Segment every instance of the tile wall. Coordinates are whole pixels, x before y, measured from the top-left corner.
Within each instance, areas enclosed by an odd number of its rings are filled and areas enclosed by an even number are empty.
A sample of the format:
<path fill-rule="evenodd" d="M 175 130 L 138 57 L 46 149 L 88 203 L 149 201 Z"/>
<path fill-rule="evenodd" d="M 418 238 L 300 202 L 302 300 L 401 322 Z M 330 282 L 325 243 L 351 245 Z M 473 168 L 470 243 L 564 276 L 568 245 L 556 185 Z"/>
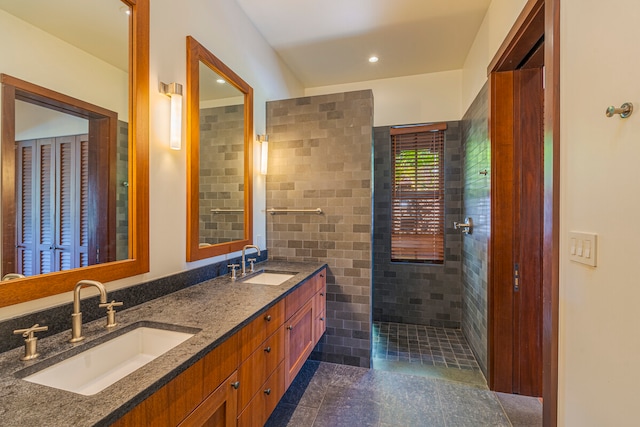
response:
<path fill-rule="evenodd" d="M 327 277 L 327 332 L 314 351 L 313 358 L 338 363 L 364 367 L 369 367 L 371 346 L 371 242 L 373 93 L 369 90 L 267 102 L 267 133 L 269 137 L 269 169 L 267 177 L 267 208 L 298 209 L 323 209 L 322 215 L 312 213 L 267 215 L 267 245 L 272 260 L 327 262 L 329 267 Z"/>
<path fill-rule="evenodd" d="M 487 317 L 488 303 L 487 295 L 488 283 L 488 262 L 487 258 L 490 227 L 491 156 L 488 121 L 489 97 L 486 83 L 462 119 L 462 132 L 464 167 L 464 214 L 473 218 L 474 224 L 473 234 L 463 237 L 462 289 L 463 302 L 462 330 L 474 352 L 479 365 L 486 377 L 487 373 L 487 339 L 488 321 Z M 479 172 L 487 171 L 486 175 Z"/>
<path fill-rule="evenodd" d="M 244 233 L 244 104 L 220 107 L 206 108 L 200 109 L 200 204 L 200 222 L 199 243 L 216 244 L 243 239 Z M 226 213 L 212 213 L 211 209 L 221 209 Z"/>
<path fill-rule="evenodd" d="M 117 188 L 116 197 L 116 259 L 120 260 L 129 258 L 128 251 L 128 179 L 128 123 L 119 120 L 118 122 L 116 173 Z"/>
<path fill-rule="evenodd" d="M 391 168 L 391 144 L 388 127 L 375 127 L 374 132 L 374 215 L 373 318 L 377 321 L 414 324 L 441 327 L 461 328 L 461 251 L 462 237 L 460 231 L 454 230 L 452 224 L 463 219 L 462 201 L 461 146 L 459 121 L 447 122 L 448 127 L 445 136 L 445 263 L 441 265 L 391 262 L 390 236 Z"/>

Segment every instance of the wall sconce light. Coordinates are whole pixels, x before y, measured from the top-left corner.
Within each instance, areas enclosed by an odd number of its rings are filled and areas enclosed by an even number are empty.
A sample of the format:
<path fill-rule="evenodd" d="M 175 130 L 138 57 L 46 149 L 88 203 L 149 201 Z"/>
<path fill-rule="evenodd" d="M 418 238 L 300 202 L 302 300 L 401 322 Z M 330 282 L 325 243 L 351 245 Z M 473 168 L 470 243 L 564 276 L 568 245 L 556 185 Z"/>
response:
<path fill-rule="evenodd" d="M 268 135 L 262 134 L 257 136 L 257 140 L 261 143 L 260 172 L 263 176 L 267 174 L 268 158 Z"/>
<path fill-rule="evenodd" d="M 170 126 L 170 148 L 176 150 L 181 150 L 181 142 L 182 132 L 181 128 L 182 114 L 182 100 L 183 88 L 181 84 L 175 83 L 166 84 L 161 82 L 160 85 L 160 92 L 170 97 L 171 101 Z"/>

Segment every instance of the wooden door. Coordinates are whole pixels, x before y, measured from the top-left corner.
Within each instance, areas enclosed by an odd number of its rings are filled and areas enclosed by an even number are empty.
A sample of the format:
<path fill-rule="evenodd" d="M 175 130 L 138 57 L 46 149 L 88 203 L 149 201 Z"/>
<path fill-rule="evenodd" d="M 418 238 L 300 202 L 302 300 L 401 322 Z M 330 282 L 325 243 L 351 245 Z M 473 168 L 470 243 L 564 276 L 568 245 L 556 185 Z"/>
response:
<path fill-rule="evenodd" d="M 491 244 L 489 304 L 490 316 L 490 385 L 492 390 L 534 396 L 542 396 L 542 269 L 544 172 L 543 129 L 543 68 L 535 68 L 495 73 L 491 74 L 492 192 L 492 240 Z"/>

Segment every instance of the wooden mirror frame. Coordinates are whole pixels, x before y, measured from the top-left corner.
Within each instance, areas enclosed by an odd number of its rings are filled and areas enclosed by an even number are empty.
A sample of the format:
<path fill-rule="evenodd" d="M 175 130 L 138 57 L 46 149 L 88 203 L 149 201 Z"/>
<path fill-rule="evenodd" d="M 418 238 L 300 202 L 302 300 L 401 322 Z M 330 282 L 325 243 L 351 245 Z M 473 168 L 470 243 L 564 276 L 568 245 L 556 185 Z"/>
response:
<path fill-rule="evenodd" d="M 58 272 L 0 282 L 0 307 L 8 306 L 71 291 L 79 280 L 88 279 L 106 282 L 149 272 L 149 199 L 148 146 L 149 124 L 149 0 L 121 0 L 131 8 L 129 63 L 129 153 L 130 158 L 129 177 L 129 259 Z M 7 92 L 16 90 L 12 85 L 2 86 L 2 109 L 13 108 L 14 94 Z M 3 114 L 2 119 L 2 136 L 3 140 L 15 133 L 15 124 L 5 121 Z M 3 170 L 2 177 L 2 186 L 14 185 L 15 176 L 6 176 Z M 7 153 L 7 144 L 2 144 L 2 156 L 15 156 L 13 150 Z M 7 100 L 11 100 L 11 106 L 7 105 Z"/>
<path fill-rule="evenodd" d="M 243 246 L 252 243 L 253 213 L 252 181 L 253 137 L 253 89 L 233 71 L 191 36 L 187 36 L 187 214 L 187 261 L 194 261 L 242 250 Z M 244 239 L 216 244 L 205 247 L 199 247 L 199 209 L 200 131 L 199 116 L 200 112 L 199 87 L 199 65 L 201 61 L 244 94 Z"/>

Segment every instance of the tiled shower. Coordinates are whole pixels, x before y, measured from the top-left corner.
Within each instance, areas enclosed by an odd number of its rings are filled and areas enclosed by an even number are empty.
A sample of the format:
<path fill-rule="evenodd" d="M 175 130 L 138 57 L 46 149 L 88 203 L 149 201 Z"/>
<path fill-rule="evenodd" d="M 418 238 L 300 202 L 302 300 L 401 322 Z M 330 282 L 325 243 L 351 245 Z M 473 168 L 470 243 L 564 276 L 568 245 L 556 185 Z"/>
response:
<path fill-rule="evenodd" d="M 453 222 L 463 220 L 469 206 L 464 206 L 463 193 L 466 185 L 465 138 L 482 136 L 482 130 L 469 134 L 469 122 L 448 121 L 445 137 L 445 220 L 446 226 L 445 261 L 442 265 L 390 263 L 390 231 L 391 163 L 389 126 L 373 127 L 373 94 L 369 90 L 267 102 L 267 132 L 270 138 L 266 208 L 323 209 L 323 214 L 287 214 L 267 216 L 267 243 L 270 259 L 323 261 L 328 263 L 327 332 L 311 357 L 317 359 L 369 368 L 374 332 L 371 327 L 375 322 L 445 328 L 464 332 L 465 325 L 473 329 L 471 346 L 474 354 L 486 357 L 486 342 L 479 342 L 486 334 L 486 318 L 477 314 L 486 298 L 486 284 L 476 290 L 467 282 L 479 280 L 486 271 L 462 271 L 476 266 L 464 260 L 463 250 L 469 250 L 485 241 L 487 236 L 467 242 L 459 230 L 453 229 Z M 466 317 L 464 304 L 473 308 L 470 319 Z M 477 360 L 483 370 L 487 362 Z"/>

